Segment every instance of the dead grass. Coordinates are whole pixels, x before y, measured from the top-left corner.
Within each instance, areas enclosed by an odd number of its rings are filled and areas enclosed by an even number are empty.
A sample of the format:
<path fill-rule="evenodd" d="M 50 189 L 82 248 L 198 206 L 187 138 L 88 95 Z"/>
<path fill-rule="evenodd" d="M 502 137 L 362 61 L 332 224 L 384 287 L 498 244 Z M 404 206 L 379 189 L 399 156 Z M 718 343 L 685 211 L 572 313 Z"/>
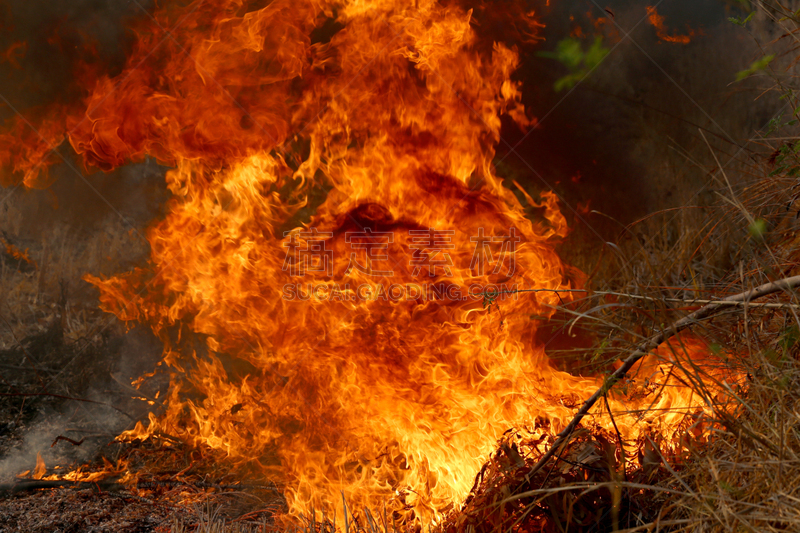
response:
<path fill-rule="evenodd" d="M 87 272 L 107 274 L 126 269 L 147 257 L 148 245 L 125 221 L 113 215 L 96 227 L 76 229 L 64 224 L 54 224 L 38 228 L 38 236 L 32 237 L 30 227 L 37 224 L 36 210 L 32 208 L 30 195 L 36 194 L 18 189 L 10 192 L 0 205 L 0 237 L 4 248 L 9 246 L 26 256 L 26 261 L 15 260 L 8 252 L 0 254 L 0 292 L 5 296 L 0 303 L 0 349 L 19 344 L 20 340 L 46 330 L 55 322 L 61 322 L 65 338 L 72 341 L 98 334 L 108 328 L 109 318 L 97 308 L 95 291 L 82 278 Z"/>

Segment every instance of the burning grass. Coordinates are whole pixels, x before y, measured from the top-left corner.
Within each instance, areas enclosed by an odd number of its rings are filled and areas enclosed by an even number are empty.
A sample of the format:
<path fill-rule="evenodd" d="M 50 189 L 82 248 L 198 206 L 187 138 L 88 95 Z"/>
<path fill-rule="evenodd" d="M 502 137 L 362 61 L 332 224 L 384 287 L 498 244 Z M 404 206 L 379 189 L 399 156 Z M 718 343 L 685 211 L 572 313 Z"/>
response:
<path fill-rule="evenodd" d="M 656 431 L 630 441 L 612 429 L 599 428 L 588 419 L 549 463 L 531 475 L 543 451 L 555 441 L 545 420 L 506 433 L 479 473 L 465 502 L 449 511 L 437 528 L 441 532 L 540 531 L 727 531 L 741 527 L 762 531 L 782 531 L 798 527 L 797 501 L 800 476 L 797 385 L 800 380 L 795 309 L 784 294 L 747 306 L 731 306 L 713 319 L 696 324 L 693 329 L 710 343 L 703 358 L 684 346 L 691 336 L 660 352 L 656 360 L 633 371 L 600 399 L 600 412 L 609 412 L 608 398 L 622 405 L 656 374 L 667 372 L 679 377 L 677 382 L 662 381 L 661 387 L 682 386 L 694 390 L 696 408 L 669 435 Z M 343 517 L 350 532 L 405 531 L 405 527 L 390 510 L 341 507 L 338 520 L 310 513 L 302 524 L 288 525 L 274 519 L 287 509 L 279 486 L 249 484 L 246 480 L 260 476 L 226 465 L 225 456 L 211 448 L 189 446 L 170 435 L 154 435 L 145 441 L 133 440 L 100 451 L 110 463 L 99 460 L 82 468 L 83 474 L 102 473 L 92 486 L 79 484 L 59 489 L 24 490 L 2 502 L 6 529 L 24 531 L 46 531 L 55 527 L 108 531 L 269 531 L 284 530 L 323 531 L 344 530 Z M 579 372 L 609 372 L 627 347 L 650 331 L 697 308 L 696 292 L 643 284 L 641 276 L 622 284 L 617 276 L 615 296 L 599 291 L 560 308 L 563 329 L 595 337 L 589 349 L 576 349 L 561 361 L 565 368 L 588 361 L 593 365 L 577 367 Z M 758 238 L 742 229 L 738 257 L 749 262 L 719 280 L 716 268 L 693 266 L 696 284 L 727 295 L 751 284 L 741 282 L 747 271 L 756 279 L 777 264 L 783 276 L 795 272 L 798 246 L 789 232 L 780 230 L 795 223 L 792 193 L 785 178 L 774 177 L 738 191 L 739 202 L 776 230 Z M 659 252 L 655 249 L 645 256 L 654 279 L 667 279 L 697 256 L 670 257 L 671 261 L 653 261 Z M 695 252 L 697 243 L 735 237 L 696 233 L 686 229 L 670 249 Z M 53 347 L 32 334 L 11 351 L 55 354 Z M 706 214 L 746 224 L 747 216 L 726 204 Z M 611 419 L 645 415 L 652 405 L 637 413 L 623 408 L 611 409 Z M 731 229 L 711 223 L 701 226 Z M 619 246 L 641 246 L 630 241 Z M 660 245 L 657 232 L 651 242 Z"/>
<path fill-rule="evenodd" d="M 88 164 L 108 170 L 153 153 L 169 165 L 167 213 L 147 229 L 150 252 L 146 266 L 104 273 L 98 253 L 125 249 L 122 235 L 86 242 L 64 237 L 60 262 L 54 261 L 50 241 L 26 251 L 12 233 L 2 237 L 3 283 L 10 288 L 12 320 L 27 327 L 42 320 L 40 333 L 9 325 L 8 366 L 35 369 L 28 384 L 5 383 L 19 413 L 32 397 L 76 401 L 86 411 L 60 419 L 85 424 L 100 415 L 83 404 L 108 406 L 129 419 L 99 456 L 75 461 L 63 476 L 39 456 L 24 480 L 1 488 L 27 494 L 6 499 L 8 528 L 34 527 L 23 514 L 33 502 L 50 499 L 41 527 L 217 531 L 254 529 L 332 531 L 598 531 L 650 529 L 785 529 L 796 526 L 796 456 L 797 306 L 792 284 L 766 301 L 733 300 L 711 321 L 705 304 L 796 273 L 798 244 L 786 230 L 796 223 L 795 200 L 783 174 L 736 190 L 724 172 L 712 171 L 722 201 L 701 211 L 681 210 L 677 221 L 664 212 L 626 228 L 619 240 L 603 249 L 588 277 L 566 264 L 557 247 L 569 232 L 554 193 L 542 190 L 534 199 L 516 183 L 504 184 L 492 162 L 504 113 L 522 127 L 530 127 L 513 74 L 520 50 L 491 40 L 472 25 L 472 11 L 461 5 L 350 2 L 340 10 L 319 11 L 316 3 L 274 4 L 242 13 L 238 4 L 219 0 L 190 9 L 158 10 L 117 82 L 102 76 L 90 85 L 92 110 L 66 111 L 71 131 L 61 132 Z M 75 310 L 86 301 L 52 282 L 54 267 L 60 279 L 81 275 L 100 291 L 102 306 L 122 321 L 149 326 L 164 347 L 154 370 L 131 382 L 113 366 L 89 365 L 87 353 L 124 359 L 90 316 Z M 352 299 L 347 280 L 377 292 L 383 280 L 409 285 L 422 273 L 439 288 L 516 283 L 506 300 L 484 291 L 472 299 Z M 34 185 L 50 141 L 7 137 L 18 179 Z M 126 399 L 111 403 L 87 396 L 100 377 L 84 371 L 63 374 L 77 360 L 105 373 Z M 176 27 L 175 43 L 195 55 L 143 46 L 180 12 L 192 23 Z M 338 300 L 285 291 L 297 274 L 339 296 Z M 118 501 L 116 522 L 89 509 L 74 509 L 93 497 L 93 503 Z M 351 265 L 328 265 L 333 256 L 295 257 L 290 252 L 303 245 L 311 252 L 349 254 Z M 54 445 L 81 447 L 83 440 L 47 430 Z M 555 364 L 548 355 L 551 342 L 570 350 Z M 499 262 L 486 271 L 482 262 L 491 242 Z M 342 25 L 323 39 L 313 32 L 333 20 Z M 761 177 L 765 168 L 741 160 L 740 167 Z M 141 504 L 168 506 L 144 519 Z M 210 80 L 220 77 L 227 84 L 223 96 Z M 168 516 L 175 506 L 195 516 Z M 535 37 L 534 13 L 523 16 Z M 76 513 L 53 518 L 66 505 Z M 38 317 L 38 305 L 55 310 Z"/>

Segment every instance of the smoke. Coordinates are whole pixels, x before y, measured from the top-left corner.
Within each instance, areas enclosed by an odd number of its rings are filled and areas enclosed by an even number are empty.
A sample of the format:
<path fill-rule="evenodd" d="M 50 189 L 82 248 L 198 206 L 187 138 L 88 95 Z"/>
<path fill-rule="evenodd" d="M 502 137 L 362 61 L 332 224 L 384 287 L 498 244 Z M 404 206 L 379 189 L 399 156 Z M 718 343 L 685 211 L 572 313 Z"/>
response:
<path fill-rule="evenodd" d="M 58 411 L 43 409 L 41 413 L 28 424 L 24 430 L 18 433 L 19 445 L 11 449 L 0 461 L 0 482 L 12 482 L 15 476 L 27 470 L 33 471 L 36 465 L 37 454 L 41 454 L 46 466 L 50 469 L 55 465 L 81 464 L 91 460 L 98 450 L 99 445 L 112 439 L 114 434 L 125 428 L 124 416 L 108 407 L 87 404 L 85 415 L 94 420 L 91 426 L 76 427 L 71 415 L 80 408 L 77 402 L 65 402 Z M 60 436 L 70 438 L 82 444 L 76 446 L 63 439 L 55 440 Z M 101 396 L 97 392 L 90 398 L 98 402 Z M 8 427 L 12 430 L 17 428 Z"/>
<path fill-rule="evenodd" d="M 763 54 L 752 36 L 726 19 L 739 14 L 718 0 L 680 1 L 659 4 L 658 10 L 670 35 L 695 33 L 688 44 L 665 42 L 647 19 L 647 1 L 622 1 L 603 4 L 607 11 L 588 1 L 556 2 L 543 12 L 545 40 L 538 49 L 554 50 L 559 42 L 580 27 L 585 35 L 581 42 L 587 47 L 598 33 L 610 52 L 597 68 L 571 90 L 553 91 L 554 82 L 569 72 L 560 62 L 527 53 L 520 77 L 526 81 L 522 94 L 527 109 L 542 122 L 527 136 L 508 127 L 497 153 L 532 188 L 552 188 L 574 208 L 587 204 L 625 224 L 661 209 L 709 200 L 708 173 L 715 161 L 702 136 L 706 137 L 722 161 L 747 159 L 755 148 L 746 142 L 755 129 L 763 128 L 779 107 L 775 99 L 758 98 L 765 83 L 751 80 L 733 84 L 737 73 Z M 591 229 L 576 221 L 576 231 L 599 232 L 604 239 L 612 240 L 620 233 L 620 225 L 603 217 L 583 214 Z"/>
<path fill-rule="evenodd" d="M 0 458 L 0 483 L 12 481 L 15 476 L 36 466 L 37 455 L 41 454 L 50 475 L 54 466 L 78 465 L 90 462 L 102 448 L 149 410 L 156 409 L 144 397 L 159 396 L 165 392 L 168 382 L 165 375 L 150 380 L 142 391 L 134 391 L 127 383 L 147 371 L 151 371 L 161 356 L 162 346 L 145 328 L 135 328 L 122 337 L 112 339 L 102 346 L 108 361 L 93 360 L 94 365 L 113 370 L 91 383 L 87 390 L 74 392 L 83 401 L 69 400 L 54 404 L 39 403 L 35 415 L 2 424 L 2 433 L 13 434 L 14 442 Z M 63 377 L 60 373 L 56 378 L 68 379 L 69 371 Z"/>
<path fill-rule="evenodd" d="M 135 17 L 143 17 L 152 0 L 76 0 L 68 2 L 52 2 L 45 0 L 12 0 L 0 4 L 0 52 L 4 57 L 0 58 L 0 93 L 9 102 L 0 109 L 0 119 L 7 119 L 17 112 L 26 113 L 38 106 L 44 106 L 56 102 L 67 103 L 81 97 L 83 89 L 80 85 L 76 70 L 81 62 L 89 64 L 85 67 L 113 75 L 122 68 L 132 35 L 127 27 Z"/>
<path fill-rule="evenodd" d="M 135 21 L 147 17 L 152 0 L 78 0 L 69 2 L 27 1 L 12 0 L 0 6 L 0 123 L 19 117 L 31 128 L 36 128 L 42 117 L 66 107 L 80 106 L 91 88 L 91 79 L 99 73 L 114 77 L 121 70 L 134 35 L 130 28 Z M 64 161 L 52 168 L 53 186 L 45 192 L 32 191 L 25 195 L 14 194 L 15 199 L 25 204 L 23 211 L 26 217 L 24 238 L 34 239 L 48 233 L 52 227 L 65 224 L 80 230 L 102 224 L 108 216 L 127 218 L 129 228 L 141 229 L 157 213 L 157 204 L 162 202 L 163 172 L 153 161 L 135 165 L 111 174 L 87 173 L 76 159 L 67 142 L 57 150 Z"/>

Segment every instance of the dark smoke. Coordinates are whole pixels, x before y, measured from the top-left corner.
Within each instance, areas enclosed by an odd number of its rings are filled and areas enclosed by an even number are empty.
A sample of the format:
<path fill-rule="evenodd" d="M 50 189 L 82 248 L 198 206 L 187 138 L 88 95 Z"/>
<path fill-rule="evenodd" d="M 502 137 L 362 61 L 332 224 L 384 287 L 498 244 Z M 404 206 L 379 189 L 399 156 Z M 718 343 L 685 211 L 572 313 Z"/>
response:
<path fill-rule="evenodd" d="M 723 163 L 733 157 L 740 162 L 753 156 L 756 147 L 747 142 L 754 130 L 763 128 L 779 109 L 777 98 L 758 98 L 766 83 L 750 80 L 734 84 L 736 74 L 764 54 L 747 31 L 727 21 L 728 17 L 745 15 L 720 0 L 685 0 L 655 3 L 671 34 L 685 34 L 690 30 L 699 31 L 687 45 L 659 41 L 654 28 L 645 19 L 650 2 L 630 1 L 595 2 L 587 1 L 555 2 L 543 10 L 546 40 L 538 49 L 555 50 L 556 43 L 580 25 L 587 34 L 586 45 L 593 40 L 591 18 L 605 17 L 622 39 L 619 43 L 607 39 L 605 46 L 613 49 L 600 66 L 572 91 L 554 92 L 553 83 L 568 72 L 563 65 L 532 53 L 526 54 L 520 76 L 525 82 L 522 98 L 532 114 L 544 120 L 527 138 L 513 127 L 505 128 L 505 142 L 498 147 L 499 157 L 532 188 L 553 187 L 572 208 L 589 201 L 591 207 L 627 224 L 647 214 L 670 207 L 712 201 L 707 185 L 714 160 L 699 130 L 703 132 Z M 599 216 L 584 215 L 591 229 L 580 222 L 573 224 L 578 232 L 584 231 L 599 244 L 595 231 L 608 241 L 618 236 L 621 226 Z M 771 38 L 754 29 L 753 34 L 762 41 Z M 509 147 L 521 142 L 512 153 Z"/>
<path fill-rule="evenodd" d="M 66 106 L 80 105 L 90 89 L 85 80 L 92 78 L 88 71 L 113 77 L 121 71 L 134 36 L 129 27 L 133 22 L 147 17 L 152 0 L 79 0 L 67 2 L 50 2 L 45 0 L 15 1 L 0 3 L 0 55 L 14 48 L 15 52 L 0 60 L 0 93 L 6 105 L 0 105 L 0 121 L 7 121 L 19 114 L 34 128 L 42 115 L 52 111 L 55 103 Z M 127 227 L 141 233 L 164 199 L 163 169 L 153 161 L 133 165 L 112 173 L 87 172 L 66 141 L 57 151 L 65 161 L 52 168 L 53 185 L 46 191 L 9 190 L 1 199 L 12 198 L 25 204 L 22 210 L 26 219 L 19 237 L 25 240 L 36 239 L 51 232 L 53 226 L 68 226 L 83 232 L 103 225 L 109 217 L 122 218 Z"/>

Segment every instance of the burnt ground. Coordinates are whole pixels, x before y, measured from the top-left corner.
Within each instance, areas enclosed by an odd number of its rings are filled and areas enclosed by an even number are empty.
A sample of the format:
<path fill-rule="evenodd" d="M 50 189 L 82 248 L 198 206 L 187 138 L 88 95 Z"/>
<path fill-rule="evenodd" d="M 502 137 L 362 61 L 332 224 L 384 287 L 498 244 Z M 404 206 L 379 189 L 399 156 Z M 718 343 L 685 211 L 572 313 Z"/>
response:
<path fill-rule="evenodd" d="M 57 305 L 45 327 L 0 349 L 0 532 L 166 532 L 195 531 L 208 519 L 235 521 L 242 532 L 267 523 L 284 506 L 278 487 L 242 484 L 239 476 L 227 470 L 222 459 L 210 451 L 190 448 L 166 435 L 146 441 L 118 439 L 118 435 L 158 408 L 158 398 L 166 389 L 167 379 L 156 374 L 140 392 L 128 385 L 131 374 L 157 362 L 160 347 L 147 332 L 140 330 L 125 331 L 121 325 L 104 320 L 102 331 L 74 338 L 65 332 L 64 305 Z M 77 470 L 85 474 L 100 474 L 93 481 L 76 483 L 47 479 Z M 44 460 L 45 470 L 37 471 L 37 456 Z"/>

